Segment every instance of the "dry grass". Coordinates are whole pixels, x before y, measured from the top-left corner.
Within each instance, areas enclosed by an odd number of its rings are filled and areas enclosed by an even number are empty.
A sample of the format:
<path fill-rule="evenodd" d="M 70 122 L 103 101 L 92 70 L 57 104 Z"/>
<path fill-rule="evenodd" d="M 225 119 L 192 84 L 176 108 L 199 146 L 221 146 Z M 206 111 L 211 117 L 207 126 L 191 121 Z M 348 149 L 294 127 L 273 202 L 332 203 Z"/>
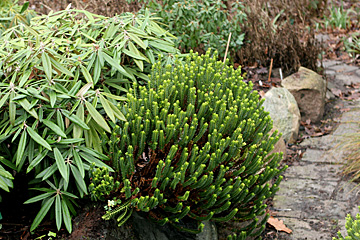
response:
<path fill-rule="evenodd" d="M 354 182 L 358 182 L 360 179 L 360 131 L 353 133 L 344 135 L 343 138 L 344 139 L 341 143 L 336 146 L 336 148 L 346 153 L 346 155 L 345 159 L 346 163 L 343 168 L 343 174 L 349 176 L 350 176 L 351 180 L 349 181 Z"/>
<path fill-rule="evenodd" d="M 267 1 L 263 0 L 246 0 L 245 3 L 248 20 L 241 25 L 246 34 L 245 43 L 241 49 L 237 53 L 238 58 L 241 65 L 250 66 L 256 65 L 269 66 L 272 58 L 274 63 L 274 67 L 281 67 L 286 75 L 296 72 L 301 65 L 317 72 L 317 65 L 316 65 L 318 57 L 322 49 L 315 39 L 314 32 L 308 30 L 307 25 L 311 24 L 309 18 L 310 10 L 306 10 L 299 2 L 305 2 L 309 0 L 298 1 L 282 0 L 272 1 L 271 4 Z M 311 14 L 319 14 L 315 12 Z"/>

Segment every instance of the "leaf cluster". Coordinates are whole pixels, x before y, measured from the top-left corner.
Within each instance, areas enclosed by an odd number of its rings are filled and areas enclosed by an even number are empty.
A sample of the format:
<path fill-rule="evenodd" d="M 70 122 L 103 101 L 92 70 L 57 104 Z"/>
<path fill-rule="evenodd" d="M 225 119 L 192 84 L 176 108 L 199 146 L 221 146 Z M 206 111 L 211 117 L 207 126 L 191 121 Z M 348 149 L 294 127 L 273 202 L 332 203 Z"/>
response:
<path fill-rule="evenodd" d="M 30 25 L 22 24 L 14 26 L 5 31 L 0 38 L 0 188 L 7 190 L 13 186 L 11 182 L 12 177 L 7 168 L 16 172 L 25 171 L 35 177 L 30 183 L 38 190 L 46 192 L 30 199 L 26 203 L 42 200 L 42 206 L 33 223 L 30 230 L 34 230 L 50 210 L 54 209 L 58 230 L 63 222 L 70 233 L 72 231 L 70 213 L 67 209 L 72 209 L 72 200 L 88 194 L 86 181 L 91 164 L 95 163 L 96 167 L 105 167 L 112 171 L 107 165 L 109 158 L 102 153 L 103 142 L 101 137 L 111 133 L 113 126 L 120 121 L 126 121 L 119 103 L 126 100 L 125 94 L 133 83 L 146 84 L 151 64 L 155 62 L 158 55 L 163 55 L 164 63 L 172 63 L 172 54 L 178 53 L 173 44 L 173 37 L 158 25 L 148 11 L 143 15 L 126 14 L 110 18 L 90 13 L 86 11 L 67 8 L 66 10 L 35 17 L 31 21 Z"/>
<path fill-rule="evenodd" d="M 32 18 L 36 16 L 35 12 L 31 10 L 28 10 L 29 2 L 24 3 L 22 6 L 16 5 L 17 1 L 9 1 L 5 0 L 7 1 L 1 1 L 0 4 L 0 37 L 5 30 L 14 26 L 22 24 L 29 25 Z"/>
<path fill-rule="evenodd" d="M 233 53 L 243 44 L 244 36 L 239 23 L 246 21 L 246 16 L 243 11 L 244 7 L 240 1 L 235 1 L 231 4 L 220 0 L 202 1 L 197 0 L 183 1 L 167 0 L 163 1 L 151 0 L 145 2 L 143 9 L 148 8 L 162 18 L 164 24 L 168 25 L 171 33 L 178 37 L 177 44 L 182 52 L 187 52 L 191 49 L 203 53 L 209 48 L 217 49 L 221 57 L 224 56 L 228 39 L 230 32 L 233 36 L 229 46 L 229 51 Z"/>
<path fill-rule="evenodd" d="M 201 231 L 203 226 L 200 222 L 205 220 L 224 221 L 236 218 L 240 221 L 251 220 L 248 226 L 239 230 L 255 236 L 262 231 L 267 218 L 260 222 L 257 217 L 265 214 L 266 205 L 262 201 L 277 191 L 281 176 L 271 187 L 267 182 L 280 174 L 283 169 L 278 169 L 281 157 L 279 153 L 268 155 L 279 137 L 276 132 L 270 136 L 272 121 L 261 105 L 256 91 L 252 91 L 252 83 L 248 85 L 242 81 L 241 69 L 236 70 L 217 60 L 217 54 L 212 55 L 209 50 L 204 56 L 191 53 L 184 64 L 177 60 L 173 66 L 167 65 L 164 69 L 160 62 L 154 65 L 148 85 L 136 87 L 127 93 L 128 101 L 123 105 L 128 122 L 119 122 L 109 140 L 108 153 L 121 184 L 115 195 L 117 199 L 129 200 L 131 207 L 139 211 L 148 212 L 150 217 L 160 224 L 170 223 L 182 230 L 193 232 Z M 179 224 L 185 216 L 198 221 L 198 229 L 185 229 Z M 259 232 L 252 232 L 257 226 L 261 226 Z"/>

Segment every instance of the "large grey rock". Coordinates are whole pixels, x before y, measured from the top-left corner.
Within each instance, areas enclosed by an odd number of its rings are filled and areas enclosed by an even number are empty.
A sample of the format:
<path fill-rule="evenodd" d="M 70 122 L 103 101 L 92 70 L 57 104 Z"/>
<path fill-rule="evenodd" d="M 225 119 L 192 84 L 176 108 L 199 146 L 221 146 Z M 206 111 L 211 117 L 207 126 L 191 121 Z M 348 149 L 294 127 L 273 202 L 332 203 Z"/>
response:
<path fill-rule="evenodd" d="M 283 138 L 289 143 L 294 143 L 297 139 L 300 123 L 300 113 L 295 99 L 291 93 L 287 89 L 283 88 L 272 88 L 264 95 L 265 101 L 263 105 L 265 110 L 269 112 L 271 117 L 273 120 L 274 127 L 280 131 L 283 135 Z"/>
<path fill-rule="evenodd" d="M 320 75 L 309 69 L 302 67 L 301 66 L 298 72 L 289 76 L 282 81 L 282 86 L 290 91 L 295 98 L 299 107 L 301 115 L 301 119 L 305 122 L 308 118 L 313 122 L 317 122 L 322 119 L 324 111 L 325 102 L 326 94 L 326 80 Z"/>

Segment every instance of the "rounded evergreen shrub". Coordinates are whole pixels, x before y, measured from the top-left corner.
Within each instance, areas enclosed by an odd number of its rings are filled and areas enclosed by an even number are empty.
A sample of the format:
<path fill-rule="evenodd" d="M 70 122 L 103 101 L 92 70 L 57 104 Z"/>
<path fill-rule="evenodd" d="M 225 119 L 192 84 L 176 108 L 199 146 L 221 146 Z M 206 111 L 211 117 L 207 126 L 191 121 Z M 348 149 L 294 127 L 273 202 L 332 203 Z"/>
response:
<path fill-rule="evenodd" d="M 133 210 L 147 212 L 149 217 L 161 224 L 169 223 L 183 230 L 198 232 L 202 230 L 204 220 L 227 221 L 231 219 L 239 221 L 249 221 L 249 224 L 239 231 L 256 236 L 263 230 L 267 217 L 260 222 L 257 217 L 265 214 L 266 205 L 263 201 L 275 193 L 282 178 L 279 174 L 286 168 L 279 169 L 280 153 L 269 154 L 279 137 L 277 133 L 269 135 L 273 123 L 268 113 L 264 111 L 257 92 L 252 90 L 252 83 L 246 84 L 243 80 L 240 69 L 236 70 L 217 60 L 216 52 L 212 57 L 210 51 L 200 57 L 195 53 L 190 53 L 185 62 L 175 61 L 174 66 L 168 65 L 164 68 L 158 63 L 154 64 L 148 85 L 136 87 L 127 94 L 128 102 L 123 104 L 123 108 L 127 121 L 118 123 L 109 140 L 108 152 L 120 183 L 119 188 L 110 196 L 123 200 L 121 205 L 105 214 L 105 219 L 117 216 L 121 225 Z M 180 223 L 184 217 L 195 220 L 198 224 L 198 229 L 184 229 Z M 101 195 L 99 184 L 91 184 L 90 189 L 94 196 Z M 278 176 L 274 184 L 268 182 Z M 110 181 L 102 181 L 104 187 Z M 260 228 L 259 232 L 253 232 L 254 228 Z"/>

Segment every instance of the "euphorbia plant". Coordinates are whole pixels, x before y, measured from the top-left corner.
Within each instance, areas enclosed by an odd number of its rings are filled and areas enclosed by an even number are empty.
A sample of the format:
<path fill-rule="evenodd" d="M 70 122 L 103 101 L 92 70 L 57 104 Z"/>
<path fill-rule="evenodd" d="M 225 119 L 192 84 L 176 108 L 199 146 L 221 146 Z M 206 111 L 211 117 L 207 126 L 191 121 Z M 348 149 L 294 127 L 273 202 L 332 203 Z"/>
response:
<path fill-rule="evenodd" d="M 281 176 L 270 186 L 268 182 L 279 175 L 285 168 L 279 169 L 280 153 L 269 154 L 278 139 L 277 132 L 269 133 L 272 128 L 272 121 L 268 113 L 264 111 L 256 91 L 252 91 L 252 84 L 247 85 L 243 80 L 240 69 L 236 70 L 217 60 L 216 52 L 212 57 L 209 50 L 204 56 L 191 53 L 184 64 L 177 60 L 174 65 L 162 67 L 160 62 L 154 65 L 148 86 L 135 86 L 127 95 L 128 101 L 122 105 L 128 122 L 119 122 L 108 140 L 109 145 L 108 150 L 117 178 L 113 179 L 110 185 L 117 179 L 120 184 L 108 198 L 115 197 L 124 201 L 116 208 L 108 212 L 103 218 L 108 219 L 117 216 L 120 225 L 124 223 L 133 210 L 147 212 L 149 217 L 160 224 L 169 223 L 183 230 L 198 232 L 202 230 L 204 220 L 223 221 L 234 219 L 241 221 L 252 220 L 239 232 L 244 231 L 240 236 L 250 235 L 257 236 L 263 230 L 267 217 L 260 221 L 258 217 L 264 215 L 266 206 L 263 201 L 271 196 L 277 191 Z M 105 196 L 104 187 L 98 180 L 90 185 L 90 189 L 94 196 Z M 192 219 L 199 224 L 197 229 L 185 229 L 180 223 L 184 217 Z M 96 180 L 103 177 L 95 175 Z M 260 227 L 258 231 L 253 230 Z"/>

